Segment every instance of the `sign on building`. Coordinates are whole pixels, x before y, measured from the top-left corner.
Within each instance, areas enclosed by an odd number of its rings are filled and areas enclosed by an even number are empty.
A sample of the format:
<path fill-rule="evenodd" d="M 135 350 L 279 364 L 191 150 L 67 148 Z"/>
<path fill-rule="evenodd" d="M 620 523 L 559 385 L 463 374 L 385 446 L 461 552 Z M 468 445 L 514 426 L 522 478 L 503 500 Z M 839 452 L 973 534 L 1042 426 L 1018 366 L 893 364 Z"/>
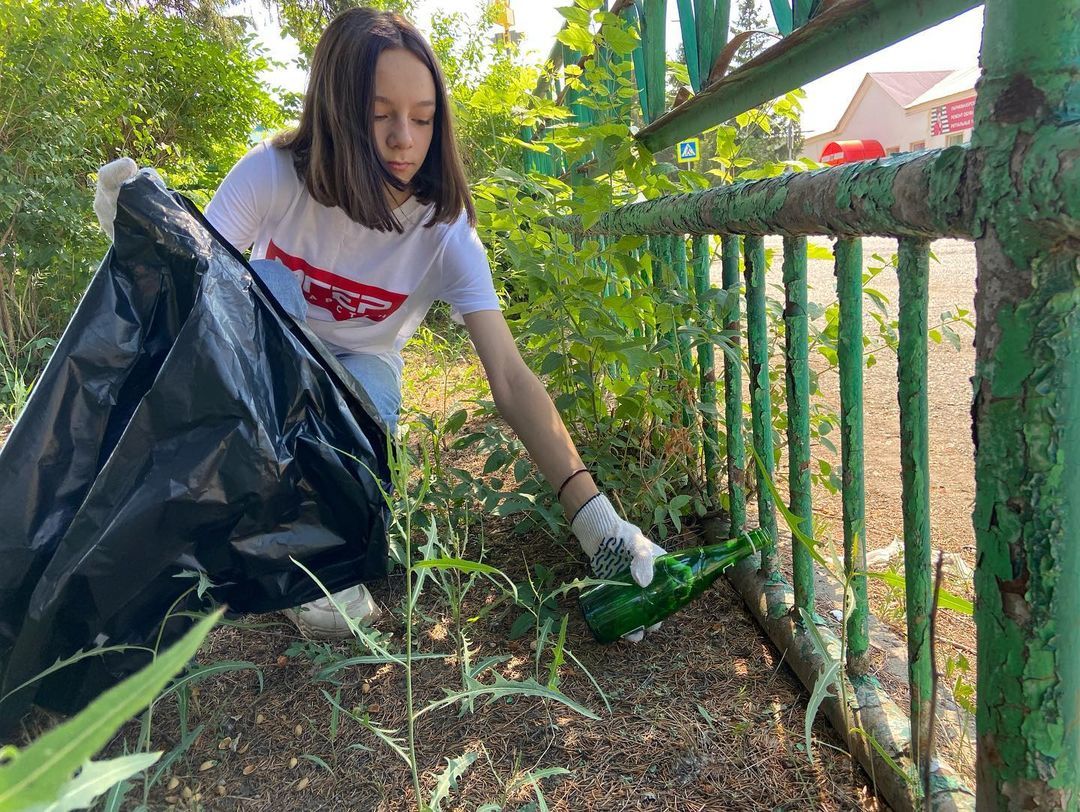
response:
<path fill-rule="evenodd" d="M 698 161 L 700 158 L 700 142 L 699 138 L 695 137 L 677 143 L 676 148 L 678 159 L 681 162 L 689 163 Z"/>
<path fill-rule="evenodd" d="M 932 108 L 930 112 L 930 124 L 931 136 L 935 136 L 960 132 L 974 127 L 974 111 L 976 96 L 966 98 Z"/>

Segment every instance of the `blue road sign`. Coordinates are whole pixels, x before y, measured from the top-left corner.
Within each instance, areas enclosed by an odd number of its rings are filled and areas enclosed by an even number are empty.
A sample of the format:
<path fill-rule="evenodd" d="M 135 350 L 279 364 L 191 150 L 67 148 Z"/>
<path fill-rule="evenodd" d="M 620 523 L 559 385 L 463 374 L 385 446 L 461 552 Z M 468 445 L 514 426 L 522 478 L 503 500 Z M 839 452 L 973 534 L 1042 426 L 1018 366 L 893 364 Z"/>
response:
<path fill-rule="evenodd" d="M 679 161 L 688 163 L 698 161 L 700 150 L 700 143 L 699 139 L 695 137 L 677 143 L 677 153 Z"/>

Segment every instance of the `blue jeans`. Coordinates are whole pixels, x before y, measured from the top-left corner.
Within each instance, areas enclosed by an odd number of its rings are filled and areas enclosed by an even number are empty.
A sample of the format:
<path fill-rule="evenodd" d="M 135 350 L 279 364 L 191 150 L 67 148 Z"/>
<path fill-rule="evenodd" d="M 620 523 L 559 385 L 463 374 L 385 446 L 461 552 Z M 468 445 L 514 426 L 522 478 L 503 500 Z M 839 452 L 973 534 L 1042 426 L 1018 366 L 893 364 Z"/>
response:
<path fill-rule="evenodd" d="M 401 401 L 401 383 L 399 370 L 380 355 L 353 352 L 324 341 L 327 347 L 343 366 L 363 387 L 368 394 L 375 408 L 393 436 L 396 430 Z M 302 323 L 307 320 L 307 304 L 297 280 L 292 271 L 276 260 L 253 260 L 250 265 L 280 304 L 293 318 Z"/>

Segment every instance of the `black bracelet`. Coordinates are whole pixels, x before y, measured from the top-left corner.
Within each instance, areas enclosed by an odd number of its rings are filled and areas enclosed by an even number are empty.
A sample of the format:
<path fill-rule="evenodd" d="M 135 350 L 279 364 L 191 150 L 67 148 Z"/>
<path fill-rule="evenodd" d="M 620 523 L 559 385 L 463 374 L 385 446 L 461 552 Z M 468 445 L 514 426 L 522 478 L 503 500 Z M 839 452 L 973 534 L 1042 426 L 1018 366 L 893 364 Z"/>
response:
<path fill-rule="evenodd" d="M 557 492 L 557 500 L 561 499 L 561 495 L 567 484 L 574 478 L 580 474 L 589 472 L 587 468 L 580 468 L 571 473 L 562 483 Z"/>
<path fill-rule="evenodd" d="M 574 514 L 570 521 L 571 527 L 577 517 L 584 508 L 591 502 L 602 495 L 599 491 L 591 497 L 577 509 Z"/>

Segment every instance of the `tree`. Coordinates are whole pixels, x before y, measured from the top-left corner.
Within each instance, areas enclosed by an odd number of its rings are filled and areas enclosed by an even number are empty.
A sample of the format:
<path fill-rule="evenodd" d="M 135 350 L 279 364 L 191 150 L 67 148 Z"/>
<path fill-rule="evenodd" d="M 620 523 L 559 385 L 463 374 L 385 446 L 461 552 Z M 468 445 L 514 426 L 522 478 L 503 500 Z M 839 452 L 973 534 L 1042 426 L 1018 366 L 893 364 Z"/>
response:
<path fill-rule="evenodd" d="M 315 47 L 322 32 L 333 17 L 347 9 L 361 6 L 393 11 L 411 18 L 413 7 L 413 0 L 368 0 L 364 3 L 357 0 L 263 0 L 265 7 L 277 15 L 283 33 L 290 35 L 297 41 L 301 56 L 300 63 L 306 68 L 314 52 Z"/>
<path fill-rule="evenodd" d="M 6 369 L 37 336 L 57 336 L 105 248 L 92 211 L 94 173 L 99 165 L 122 154 L 158 168 L 174 188 L 183 189 L 202 203 L 248 146 L 250 135 L 258 126 L 277 127 L 281 111 L 258 79 L 267 62 L 243 38 L 231 45 L 179 16 L 147 9 L 112 8 L 102 0 L 74 3 L 63 0 L 7 0 L 0 4 L 0 82 L 6 101 L 0 112 L 0 337 Z"/>
<path fill-rule="evenodd" d="M 749 119 L 751 126 L 742 126 L 736 139 L 741 157 L 747 158 L 759 166 L 793 158 L 801 146 L 802 138 L 798 117 L 779 113 L 774 106 L 765 105 L 743 115 Z M 759 6 L 757 0 L 738 0 L 735 19 L 732 24 L 732 34 L 737 35 L 742 32 L 763 32 L 771 28 L 769 19 Z M 770 35 L 763 33 L 752 33 L 737 51 L 732 61 L 732 69 L 737 68 L 757 56 L 771 44 Z"/>
<path fill-rule="evenodd" d="M 769 19 L 760 9 L 756 0 L 738 0 L 735 18 L 732 22 L 732 35 L 750 31 L 761 32 L 769 29 Z M 756 56 L 767 47 L 769 38 L 766 34 L 753 33 L 743 44 L 736 53 L 732 61 L 732 67 L 738 67 Z"/>

